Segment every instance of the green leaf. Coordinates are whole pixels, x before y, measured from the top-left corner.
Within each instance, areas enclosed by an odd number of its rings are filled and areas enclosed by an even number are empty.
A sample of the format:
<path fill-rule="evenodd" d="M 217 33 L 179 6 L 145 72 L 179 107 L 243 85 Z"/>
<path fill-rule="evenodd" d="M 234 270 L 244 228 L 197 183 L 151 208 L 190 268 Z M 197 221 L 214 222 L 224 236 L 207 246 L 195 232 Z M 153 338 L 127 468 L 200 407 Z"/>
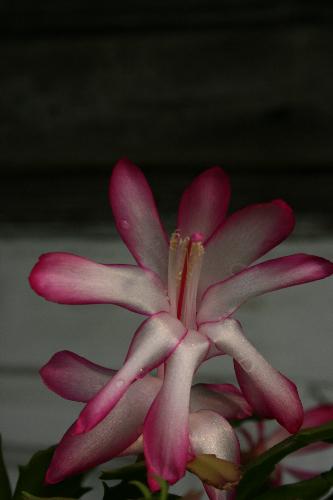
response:
<path fill-rule="evenodd" d="M 151 500 L 152 498 L 152 494 L 149 488 L 144 484 L 139 481 L 131 481 L 130 484 L 137 487 L 143 495 L 144 499 L 147 500 Z"/>
<path fill-rule="evenodd" d="M 58 497 L 60 496 L 49 498 L 51 497 L 42 497 L 36 496 L 26 492 L 22 492 L 22 500 L 74 500 L 76 499 L 65 497 Z"/>
<path fill-rule="evenodd" d="M 1 435 L 0 437 L 0 498 L 3 500 L 11 500 L 12 496 L 10 484 L 8 476 L 6 467 L 4 461 L 2 451 L 2 446 Z"/>
<path fill-rule="evenodd" d="M 119 500 L 134 499 L 138 499 L 142 496 L 141 493 L 137 487 L 127 482 L 122 482 L 114 486 L 109 486 L 103 482 L 104 491 L 103 500 Z"/>
<path fill-rule="evenodd" d="M 128 481 L 133 480 L 146 481 L 146 469 L 145 462 L 146 461 L 142 460 L 129 465 L 124 466 L 110 471 L 103 471 L 99 479 L 106 480 L 126 480 Z"/>
<path fill-rule="evenodd" d="M 114 486 L 107 486 L 104 482 L 104 495 L 103 500 L 110 500 L 137 499 L 142 498 L 142 493 L 138 487 L 132 482 L 137 481 L 146 485 L 147 483 L 147 472 L 144 460 L 139 459 L 135 463 L 102 473 L 100 477 L 103 480 L 120 480 L 122 481 Z"/>
<path fill-rule="evenodd" d="M 156 479 L 159 484 L 161 488 L 159 496 L 159 500 L 167 500 L 169 496 L 168 492 L 169 488 L 168 482 L 162 479 L 163 478 L 156 477 Z"/>
<path fill-rule="evenodd" d="M 288 485 L 278 487 L 266 492 L 258 497 L 258 500 L 293 500 L 297 499 L 308 500 L 318 499 L 330 491 L 333 486 L 333 467 L 332 469 L 313 478 Z"/>
<path fill-rule="evenodd" d="M 239 483 L 241 475 L 240 468 L 236 463 L 221 459 L 212 454 L 202 454 L 196 456 L 193 460 L 187 463 L 187 469 L 201 479 L 205 483 L 220 489 L 228 489 L 235 486 Z"/>
<path fill-rule="evenodd" d="M 85 476 L 81 474 L 68 479 L 60 483 L 53 485 L 45 485 L 44 482 L 45 473 L 50 463 L 55 447 L 52 447 L 34 454 L 27 465 L 19 467 L 19 476 L 13 498 L 13 500 L 22 500 L 23 496 L 23 492 L 44 498 L 71 498 L 78 499 L 88 491 L 92 488 L 82 487 L 82 481 Z"/>
<path fill-rule="evenodd" d="M 153 494 L 148 487 L 147 482 L 147 472 L 145 463 L 142 459 L 132 464 L 102 473 L 100 477 L 103 480 L 121 480 L 121 482 L 113 486 L 109 486 L 103 481 L 104 491 L 103 500 L 130 500 L 134 499 L 147 500 L 165 500 L 181 498 L 179 496 L 167 493 L 169 486 L 167 482 L 159 478 L 155 479 L 160 483 L 161 491 Z"/>
<path fill-rule="evenodd" d="M 333 421 L 324 425 L 303 430 L 296 434 L 279 443 L 252 461 L 248 463 L 244 469 L 243 477 L 237 488 L 237 500 L 253 500 L 256 496 L 273 471 L 276 464 L 280 462 L 283 458 L 291 453 L 312 443 L 325 441 L 328 442 L 333 442 Z"/>

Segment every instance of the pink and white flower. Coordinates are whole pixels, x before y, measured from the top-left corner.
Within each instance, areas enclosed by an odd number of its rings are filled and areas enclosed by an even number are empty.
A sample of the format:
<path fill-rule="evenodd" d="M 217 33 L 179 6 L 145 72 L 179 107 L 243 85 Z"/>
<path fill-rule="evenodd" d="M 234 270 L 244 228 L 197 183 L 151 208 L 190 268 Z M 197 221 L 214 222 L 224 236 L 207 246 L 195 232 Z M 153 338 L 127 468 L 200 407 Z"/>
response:
<path fill-rule="evenodd" d="M 161 378 L 146 375 L 143 379 L 135 381 L 129 388 L 111 413 L 91 430 L 83 434 L 74 434 L 71 427 L 64 435 L 56 450 L 46 476 L 46 482 L 50 484 L 59 482 L 71 475 L 79 473 L 121 455 L 136 455 L 143 452 L 143 437 L 142 433 L 146 416 L 163 383 Z M 211 386 L 204 384 L 198 384 L 192 388 L 190 400 L 190 439 L 191 447 L 188 451 L 188 460 L 199 454 L 212 454 L 218 457 L 238 464 L 240 460 L 240 452 L 237 438 L 227 419 L 244 418 L 250 415 L 252 411 L 245 399 L 237 388 L 228 384 Z M 116 371 L 97 365 L 69 351 L 63 351 L 56 353 L 40 371 L 43 381 L 50 389 L 65 399 L 87 403 L 111 379 L 117 375 Z M 222 500 L 226 498 L 226 493 L 211 486 L 204 485 L 210 500 Z"/>
<path fill-rule="evenodd" d="M 165 369 L 163 384 L 151 403 L 143 428 L 145 456 L 150 472 L 174 483 L 184 474 L 190 447 L 189 416 L 190 394 L 193 375 L 201 363 L 213 356 L 228 354 L 234 358 L 236 374 L 243 393 L 258 414 L 275 418 L 290 432 L 296 432 L 302 424 L 303 410 L 295 385 L 271 366 L 246 339 L 233 315 L 240 305 L 252 297 L 283 288 L 324 278 L 333 273 L 333 263 L 313 255 L 297 254 L 251 265 L 259 258 L 285 239 L 293 229 L 294 219 L 290 206 L 280 200 L 252 205 L 226 217 L 230 194 L 229 181 L 221 168 L 213 167 L 196 178 L 183 194 L 178 213 L 177 229 L 169 240 L 160 220 L 150 188 L 141 171 L 125 158 L 118 162 L 111 175 L 110 200 L 118 231 L 138 265 L 104 265 L 67 253 L 51 253 L 42 256 L 31 273 L 30 282 L 33 289 L 48 300 L 65 304 L 114 303 L 148 317 L 135 334 L 123 366 L 87 403 L 71 431 L 73 435 L 92 431 L 98 423 L 111 418 L 111 412 L 133 382 L 163 364 Z M 152 479 L 151 486 L 156 487 Z"/>

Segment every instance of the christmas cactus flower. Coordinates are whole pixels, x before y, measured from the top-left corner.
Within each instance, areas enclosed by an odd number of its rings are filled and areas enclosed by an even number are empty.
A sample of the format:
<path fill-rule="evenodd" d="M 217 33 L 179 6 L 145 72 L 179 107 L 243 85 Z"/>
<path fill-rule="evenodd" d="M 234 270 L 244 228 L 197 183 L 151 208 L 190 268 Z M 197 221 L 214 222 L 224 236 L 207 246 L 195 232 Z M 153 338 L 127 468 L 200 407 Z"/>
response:
<path fill-rule="evenodd" d="M 184 474 L 190 446 L 189 419 L 190 393 L 193 375 L 201 363 L 213 356 L 229 354 L 234 359 L 237 378 L 244 395 L 259 415 L 276 418 L 289 432 L 296 432 L 302 424 L 303 410 L 295 385 L 271 366 L 256 350 L 243 334 L 240 325 L 234 318 L 235 311 L 250 298 L 275 290 L 324 278 L 333 273 L 333 263 L 313 255 L 297 254 L 251 265 L 258 259 L 285 239 L 293 229 L 294 217 L 289 206 L 280 200 L 248 206 L 226 218 L 230 189 L 226 174 L 218 166 L 207 170 L 194 180 L 181 197 L 176 229 L 169 240 L 160 220 L 150 188 L 142 172 L 127 159 L 118 162 L 113 171 L 110 186 L 110 200 L 118 231 L 138 265 L 103 265 L 69 253 L 50 253 L 42 256 L 31 273 L 30 282 L 33 289 L 48 300 L 65 304 L 113 303 L 147 316 L 133 338 L 123 367 L 87 403 L 71 431 L 73 435 L 92 431 L 97 424 L 110 416 L 111 411 L 136 379 L 143 377 L 154 368 L 164 365 L 163 383 L 146 416 L 143 431 L 145 456 L 150 472 L 164 478 L 172 484 Z"/>
<path fill-rule="evenodd" d="M 255 432 L 251 432 L 243 426 L 238 429 L 245 442 L 245 448 L 242 454 L 242 462 L 245 463 L 254 458 L 260 455 L 291 435 L 283 428 L 278 428 L 272 432 L 267 432 L 265 428 L 265 423 L 262 421 L 256 423 Z M 332 446 L 330 443 L 315 443 L 307 446 L 295 452 L 276 466 L 272 479 L 272 483 L 277 486 L 282 484 L 285 476 L 288 474 L 301 481 L 314 477 L 320 473 L 318 471 L 296 467 L 290 462 L 288 463 L 289 457 L 299 457 L 317 452 Z M 322 404 L 305 411 L 304 416 L 304 420 L 301 429 L 306 429 L 319 426 L 327 423 L 333 420 L 333 405 L 327 404 Z"/>
<path fill-rule="evenodd" d="M 143 452 L 143 437 L 142 432 L 145 418 L 151 404 L 161 388 L 163 382 L 161 378 L 146 375 L 143 379 L 134 382 L 111 413 L 89 432 L 77 435 L 73 433 L 71 427 L 65 434 L 55 452 L 46 476 L 46 482 L 50 484 L 59 482 L 74 474 L 79 473 L 121 455 L 139 454 Z M 192 388 L 190 400 L 190 440 L 192 452 L 188 454 L 188 460 L 203 454 L 208 454 L 238 464 L 240 460 L 240 453 L 238 441 L 232 428 L 226 419 L 241 419 L 251 415 L 251 409 L 239 390 L 234 386 L 227 384 L 218 385 L 198 384 Z M 116 371 L 99 366 L 76 354 L 68 351 L 56 353 L 40 371 L 44 383 L 54 392 L 66 399 L 85 403 L 92 399 L 106 383 L 117 375 Z M 205 484 L 205 488 L 210 499 L 221 500 L 225 498 L 225 492 Z M 220 477 L 222 488 L 227 478 Z"/>

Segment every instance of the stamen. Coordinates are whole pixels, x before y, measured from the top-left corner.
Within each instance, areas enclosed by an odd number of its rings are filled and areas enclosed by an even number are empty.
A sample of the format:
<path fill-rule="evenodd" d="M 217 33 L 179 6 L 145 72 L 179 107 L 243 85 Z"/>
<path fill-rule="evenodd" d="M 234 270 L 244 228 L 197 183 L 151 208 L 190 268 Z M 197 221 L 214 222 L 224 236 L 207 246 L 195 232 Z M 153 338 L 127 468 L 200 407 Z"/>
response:
<path fill-rule="evenodd" d="M 170 302 L 171 314 L 177 317 L 177 306 L 181 287 L 184 264 L 185 259 L 189 242 L 189 237 L 182 239 L 178 230 L 176 230 L 172 235 L 170 241 L 169 255 L 168 272 L 168 293 Z"/>
<path fill-rule="evenodd" d="M 204 253 L 204 249 L 201 237 L 199 240 L 196 233 L 195 238 L 191 237 L 191 244 L 189 250 L 189 256 L 187 266 L 187 272 L 182 312 L 181 317 L 182 322 L 189 328 L 196 328 L 197 293 L 203 257 Z"/>
<path fill-rule="evenodd" d="M 196 328 L 196 307 L 197 289 L 200 275 L 202 258 L 204 251 L 202 242 L 203 240 L 201 233 L 195 233 L 190 237 L 181 238 L 179 231 L 175 231 L 172 235 L 170 241 L 168 275 L 168 289 L 171 313 L 183 322 L 186 327 Z"/>
<path fill-rule="evenodd" d="M 202 243 L 204 239 L 204 235 L 202 233 L 198 232 L 191 234 L 191 242 L 194 243 Z"/>
<path fill-rule="evenodd" d="M 176 316 L 177 290 L 175 284 L 176 271 L 177 251 L 180 235 L 178 231 L 177 231 L 172 234 L 170 241 L 169 250 L 168 273 L 168 294 L 170 302 L 170 311 L 172 315 Z"/>
<path fill-rule="evenodd" d="M 203 235 L 200 233 L 194 233 L 191 237 L 181 238 L 179 231 L 175 231 L 172 235 L 170 241 L 168 276 L 168 288 L 171 314 L 179 319 L 189 328 L 196 328 L 197 293 L 201 269 L 202 260 L 204 252 L 203 241 Z"/>
<path fill-rule="evenodd" d="M 180 319 L 182 318 L 182 310 L 183 306 L 184 294 L 186 284 L 188 265 L 188 260 L 189 248 L 186 247 L 186 252 L 184 258 L 183 269 L 181 275 L 180 284 L 178 288 L 177 301 L 177 318 Z M 189 247 L 191 244 L 191 242 L 189 242 Z"/>

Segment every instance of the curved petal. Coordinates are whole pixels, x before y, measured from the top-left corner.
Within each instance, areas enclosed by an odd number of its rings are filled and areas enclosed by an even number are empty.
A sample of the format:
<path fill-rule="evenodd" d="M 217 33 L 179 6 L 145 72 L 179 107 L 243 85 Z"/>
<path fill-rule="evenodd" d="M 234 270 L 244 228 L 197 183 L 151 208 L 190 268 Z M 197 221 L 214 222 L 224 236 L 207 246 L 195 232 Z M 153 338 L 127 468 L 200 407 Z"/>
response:
<path fill-rule="evenodd" d="M 204 358 L 209 345 L 208 341 L 197 332 L 190 330 L 185 338 L 179 345 L 165 365 L 165 374 L 162 387 L 147 415 L 144 426 L 144 448 L 147 467 L 149 484 L 152 490 L 160 489 L 155 480 L 153 474 L 163 478 L 172 484 L 177 481 L 184 475 L 188 458 L 189 441 L 188 426 L 190 393 L 193 375 L 200 363 Z"/>
<path fill-rule="evenodd" d="M 173 351 L 186 334 L 186 330 L 182 323 L 167 313 L 161 313 L 147 319 L 138 329 L 131 343 L 124 365 L 114 376 L 88 403 L 81 413 L 74 427 L 74 432 L 78 434 L 89 431 L 109 413 L 126 391 L 128 387 L 135 379 L 143 377 L 150 371 L 162 363 Z"/>
<path fill-rule="evenodd" d="M 207 243 L 205 247 L 206 254 L 204 260 L 199 289 L 199 297 L 211 285 L 247 267 L 260 257 L 276 246 L 292 232 L 295 222 L 292 210 L 283 200 L 273 200 L 272 202 L 250 205 L 232 214 L 226 220 Z"/>
<path fill-rule="evenodd" d="M 302 429 L 319 426 L 329 422 L 333 420 L 333 405 L 323 404 L 312 408 L 304 412 L 304 418 L 302 426 Z M 277 428 L 263 443 L 263 451 L 270 448 L 281 441 L 287 438 L 289 434 L 285 429 Z M 296 455 L 307 454 L 325 449 L 332 445 L 328 443 L 319 442 L 321 443 L 314 443 L 298 450 L 293 454 Z"/>
<path fill-rule="evenodd" d="M 59 482 L 72 475 L 80 473 L 107 461 L 117 456 L 134 442 L 140 436 L 144 419 L 148 410 L 160 387 L 158 379 L 148 377 L 134 383 L 128 390 L 115 409 L 107 417 L 88 433 L 81 435 L 74 435 L 72 427 L 68 430 L 57 447 L 46 475 L 46 483 L 53 484 Z"/>
<path fill-rule="evenodd" d="M 242 419 L 248 417 L 252 414 L 252 410 L 239 389 L 231 384 L 196 384 L 191 388 L 190 409 L 190 413 L 206 410 L 211 410 L 206 413 L 215 412 L 228 419 L 232 419 L 237 418 Z M 143 453 L 143 436 L 141 435 L 133 444 L 122 453 L 123 456 L 128 455 L 137 455 Z M 192 425 L 196 426 L 195 418 Z M 190 418 L 190 428 L 193 421 Z M 192 432 L 196 432 L 196 427 Z M 159 383 L 162 384 L 162 379 Z"/>
<path fill-rule="evenodd" d="M 305 469 L 301 469 L 293 467 L 287 466 L 283 466 L 283 472 L 286 472 L 293 476 L 294 478 L 299 480 L 302 481 L 310 479 L 320 474 L 320 471 L 309 471 Z"/>
<path fill-rule="evenodd" d="M 60 351 L 53 356 L 40 370 L 40 374 L 43 381 L 49 389 L 66 399 L 74 401 L 85 402 L 89 401 L 116 373 L 116 371 L 106 368 L 91 362 L 84 358 L 70 351 Z"/>
<path fill-rule="evenodd" d="M 276 487 L 282 485 L 283 483 L 284 467 L 280 464 L 276 464 L 275 468 L 270 477 L 270 482 L 273 487 Z"/>
<path fill-rule="evenodd" d="M 319 426 L 329 422 L 333 420 L 333 405 L 323 404 L 312 408 L 306 411 L 304 415 L 304 419 L 302 429 L 304 429 Z M 327 442 L 317 442 L 296 451 L 293 455 L 304 455 L 319 452 L 327 449 L 333 446 L 332 444 Z"/>
<path fill-rule="evenodd" d="M 302 425 L 303 417 L 303 410 L 301 401 L 299 397 L 296 385 L 289 379 L 269 365 L 261 355 L 257 352 L 257 357 L 253 356 L 254 362 L 258 364 L 253 373 L 243 369 L 241 365 L 236 362 L 234 362 L 237 379 L 244 395 L 257 413 L 264 417 L 270 418 L 274 418 L 292 434 L 298 431 Z M 264 381 L 261 377 L 265 377 Z"/>
<path fill-rule="evenodd" d="M 247 459 L 247 454 L 249 457 L 252 452 L 253 456 L 254 456 L 253 450 L 256 449 L 257 451 L 257 444 L 255 440 L 250 431 L 243 426 L 240 426 L 237 430 L 239 436 L 241 436 L 246 444 L 247 448 L 246 453 L 244 449 L 244 454 Z"/>
<path fill-rule="evenodd" d="M 191 394 L 191 412 L 205 409 L 214 411 L 226 418 L 231 419 L 242 419 L 252 415 L 252 409 L 242 394 L 240 390 L 230 384 L 197 384 L 192 387 Z"/>
<path fill-rule="evenodd" d="M 127 159 L 121 159 L 116 165 L 113 170 L 110 182 L 110 201 L 117 229 L 121 237 L 140 266 L 150 269 L 159 275 L 165 285 L 167 282 L 168 246 L 168 239 L 159 217 L 151 190 L 141 170 Z"/>
<path fill-rule="evenodd" d="M 235 500 L 236 498 L 236 492 L 234 491 L 225 491 L 217 489 L 212 486 L 211 486 L 204 484 L 203 485 L 209 499 L 210 500 Z"/>
<path fill-rule="evenodd" d="M 121 456 L 138 455 L 140 455 L 144 453 L 143 440 L 143 435 L 141 434 L 135 442 L 134 442 L 127 448 L 121 453 Z"/>
<path fill-rule="evenodd" d="M 209 321 L 218 321 L 230 315 L 244 302 L 253 297 L 276 290 L 321 279 L 330 276 L 333 272 L 333 263 L 325 259 L 315 256 L 303 254 L 297 254 L 267 261 L 249 268 L 224 281 L 217 283 L 209 288 L 204 295 L 200 307 L 197 320 L 200 324 Z"/>
<path fill-rule="evenodd" d="M 291 433 L 297 432 L 303 421 L 303 408 L 295 385 L 288 379 L 276 370 L 262 357 L 245 337 L 238 322 L 232 319 L 228 319 L 223 322 L 205 325 L 199 330 L 208 336 L 215 344 L 220 349 L 234 358 L 236 375 L 243 394 L 256 412 L 263 417 L 274 418 Z"/>
<path fill-rule="evenodd" d="M 223 221 L 228 207 L 230 196 L 230 189 L 229 180 L 225 172 L 219 167 L 212 167 L 196 177 L 190 185 L 184 192 L 180 202 L 177 227 L 183 237 L 190 236 L 195 233 L 201 233 L 204 237 L 206 241 L 216 229 Z"/>
<path fill-rule="evenodd" d="M 169 311 L 169 305 L 165 290 L 156 275 L 147 270 L 142 269 L 136 266 L 124 265 L 103 265 L 70 253 L 49 253 L 41 256 L 30 275 L 30 284 L 35 292 L 50 301 L 65 304 L 87 304 L 110 303 L 124 307 L 138 313 L 150 315 L 160 311 Z"/>
<path fill-rule="evenodd" d="M 237 438 L 230 424 L 221 415 L 211 411 L 203 411 L 205 410 L 190 414 L 190 442 L 195 455 L 206 454 L 212 454 L 221 459 L 227 460 L 231 462 L 239 464 L 240 460 L 240 450 Z M 223 500 L 227 498 L 227 492 L 204 484 L 205 489 L 210 500 Z"/>
<path fill-rule="evenodd" d="M 323 404 L 318 406 L 317 406 L 307 410 L 304 415 L 304 420 L 302 428 L 308 428 L 317 426 L 322 425 L 329 422 L 333 419 L 333 405 L 327 404 Z"/>

